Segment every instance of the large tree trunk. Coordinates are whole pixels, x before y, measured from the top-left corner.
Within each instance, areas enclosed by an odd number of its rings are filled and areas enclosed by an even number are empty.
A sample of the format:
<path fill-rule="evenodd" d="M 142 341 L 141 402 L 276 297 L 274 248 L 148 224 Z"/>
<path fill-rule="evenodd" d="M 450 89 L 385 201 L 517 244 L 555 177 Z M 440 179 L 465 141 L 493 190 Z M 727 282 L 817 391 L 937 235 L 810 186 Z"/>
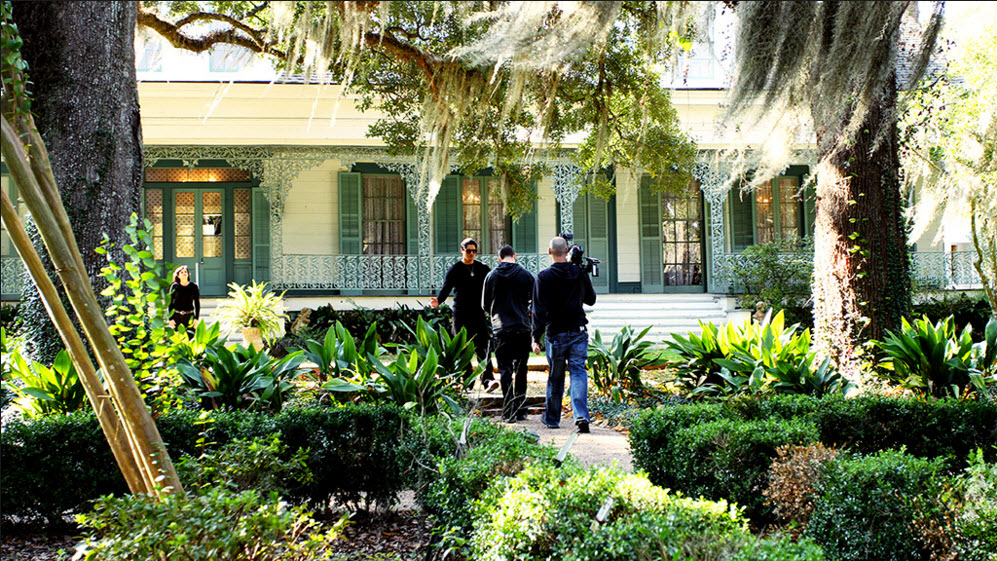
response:
<path fill-rule="evenodd" d="M 98 292 L 105 286 L 98 274 L 106 259 L 93 251 L 107 232 L 118 250 L 127 242 L 125 231 L 131 213 L 139 211 L 143 175 L 142 143 L 134 61 L 134 36 L 138 3 L 130 2 L 61 2 L 19 2 L 14 4 L 13 17 L 25 42 L 21 52 L 28 63 L 36 124 L 51 154 L 53 170 L 89 276 Z M 26 282 L 24 311 L 28 338 L 41 343 L 59 341 L 32 283 Z M 116 261 L 122 262 L 122 254 L 111 254 Z M 41 254 L 46 254 L 36 238 L 36 246 Z"/>
<path fill-rule="evenodd" d="M 882 338 L 888 329 L 897 329 L 903 316 L 909 313 L 911 292 L 907 238 L 898 173 L 899 165 L 895 108 L 897 95 L 895 75 L 883 89 L 880 100 L 868 113 L 855 140 L 844 149 L 838 149 L 835 140 L 845 121 L 842 115 L 821 115 L 814 111 L 819 161 L 817 174 L 814 273 L 813 283 L 814 311 L 814 341 L 821 355 L 828 357 L 851 379 L 858 381 L 861 363 L 869 358 L 868 340 Z"/>

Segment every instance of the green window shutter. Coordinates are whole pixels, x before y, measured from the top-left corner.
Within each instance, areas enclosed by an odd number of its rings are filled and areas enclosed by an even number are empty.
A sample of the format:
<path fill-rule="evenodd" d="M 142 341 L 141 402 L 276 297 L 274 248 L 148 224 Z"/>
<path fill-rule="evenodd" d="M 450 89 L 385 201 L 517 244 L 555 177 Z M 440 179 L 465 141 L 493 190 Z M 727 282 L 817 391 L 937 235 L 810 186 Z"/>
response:
<path fill-rule="evenodd" d="M 538 225 L 537 220 L 536 201 L 534 200 L 529 211 L 518 219 L 518 221 L 513 223 L 512 232 L 512 240 L 513 246 L 517 253 L 525 254 L 538 253 Z M 536 182 L 531 185 L 532 192 L 536 194 Z"/>
<path fill-rule="evenodd" d="M 253 266 L 253 279 L 259 282 L 269 282 L 270 278 L 270 206 L 261 189 L 252 189 L 252 220 Z"/>
<path fill-rule="evenodd" d="M 744 193 L 743 198 L 739 187 L 731 190 L 729 195 L 731 224 L 731 245 L 733 251 L 742 251 L 749 246 L 754 244 L 754 224 L 753 201 L 754 197 L 752 193 Z"/>
<path fill-rule="evenodd" d="M 573 240 L 575 244 L 582 245 L 584 248 L 587 244 L 587 238 L 588 196 L 584 194 L 579 194 L 573 203 L 572 214 L 572 220 L 574 231 L 569 233 L 575 234 Z"/>
<path fill-rule="evenodd" d="M 641 289 L 645 293 L 655 293 L 663 291 L 663 249 L 661 236 L 660 195 L 651 191 L 650 184 L 651 180 L 650 176 L 643 176 L 639 191 L 639 214 Z"/>
<path fill-rule="evenodd" d="M 362 254 L 362 230 L 361 226 L 362 214 L 362 187 L 361 174 L 349 172 L 340 172 L 338 177 L 340 254 Z"/>
<path fill-rule="evenodd" d="M 460 177 L 456 175 L 447 175 L 442 183 L 440 190 L 434 202 L 434 254 L 441 254 L 455 253 L 461 240 L 462 221 L 461 202 L 461 186 Z"/>
<path fill-rule="evenodd" d="M 608 272 L 610 250 L 609 243 L 609 202 L 593 195 L 587 195 L 588 201 L 588 245 L 584 247 L 586 256 L 598 258 L 603 262 L 599 277 L 592 277 L 593 285 L 597 292 L 602 293 L 609 291 L 609 276 Z"/>
<path fill-rule="evenodd" d="M 418 209 L 406 189 L 405 197 L 406 203 L 406 240 L 407 254 L 412 255 L 417 255 L 419 250 L 418 245 Z"/>

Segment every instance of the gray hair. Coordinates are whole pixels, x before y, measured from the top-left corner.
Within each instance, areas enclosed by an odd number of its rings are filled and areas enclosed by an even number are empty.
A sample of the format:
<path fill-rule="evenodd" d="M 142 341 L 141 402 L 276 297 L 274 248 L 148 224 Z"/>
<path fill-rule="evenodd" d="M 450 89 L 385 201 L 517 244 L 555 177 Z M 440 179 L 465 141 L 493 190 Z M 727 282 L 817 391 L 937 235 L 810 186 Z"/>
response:
<path fill-rule="evenodd" d="M 567 241 L 562 237 L 555 237 L 551 239 L 549 246 L 550 251 L 553 256 L 561 257 L 566 255 L 568 247 Z"/>

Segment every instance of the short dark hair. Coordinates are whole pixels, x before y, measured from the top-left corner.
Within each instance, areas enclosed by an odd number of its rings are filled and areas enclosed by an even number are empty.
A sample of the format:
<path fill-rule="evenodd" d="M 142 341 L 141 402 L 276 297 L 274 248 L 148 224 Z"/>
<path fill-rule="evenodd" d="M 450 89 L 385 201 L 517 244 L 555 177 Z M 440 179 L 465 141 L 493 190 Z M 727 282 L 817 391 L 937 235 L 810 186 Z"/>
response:
<path fill-rule="evenodd" d="M 466 238 L 461 242 L 460 246 L 461 250 L 466 249 L 467 245 L 472 244 L 474 244 L 477 249 L 478 245 L 477 242 L 472 238 Z"/>
<path fill-rule="evenodd" d="M 499 259 L 504 259 L 516 255 L 514 250 L 511 245 L 506 244 L 506 245 L 501 246 L 498 252 Z"/>

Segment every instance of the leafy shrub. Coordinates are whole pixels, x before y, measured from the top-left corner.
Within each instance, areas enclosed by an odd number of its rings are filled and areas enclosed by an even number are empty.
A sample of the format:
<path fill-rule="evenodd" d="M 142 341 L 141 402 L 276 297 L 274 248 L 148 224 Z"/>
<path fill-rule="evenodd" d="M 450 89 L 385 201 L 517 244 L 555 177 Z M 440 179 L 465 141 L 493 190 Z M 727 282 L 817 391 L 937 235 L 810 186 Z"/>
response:
<path fill-rule="evenodd" d="M 514 432 L 495 427 L 484 428 L 479 425 L 477 431 L 483 430 L 462 456 L 441 457 L 437 465 L 437 472 L 419 496 L 424 509 L 438 518 L 440 531 L 451 537 L 466 535 L 472 528 L 472 502 L 481 497 L 485 490 L 500 478 L 514 476 L 531 464 L 554 465 L 556 450 L 550 447 L 538 445 L 534 439 L 521 432 Z"/>
<path fill-rule="evenodd" d="M 464 328 L 453 337 L 444 329 L 435 330 L 420 318 L 417 325 L 415 343 L 404 346 L 394 362 L 386 366 L 376 357 L 369 355 L 366 364 L 373 369 L 374 374 L 358 369 L 351 378 L 334 378 L 322 386 L 325 390 L 356 394 L 360 400 L 372 403 L 387 400 L 407 408 L 413 408 L 421 414 L 433 414 L 442 408 L 452 413 L 462 413 L 462 407 L 455 397 L 477 377 L 479 370 L 471 370 L 470 366 L 474 351 L 473 343 L 468 340 Z"/>
<path fill-rule="evenodd" d="M 246 348 L 236 344 L 233 349 L 222 346 L 207 348 L 202 359 L 196 364 L 183 357 L 177 363 L 180 375 L 193 395 L 206 410 L 224 407 L 236 409 L 263 408 L 279 411 L 286 399 L 297 387 L 292 383 L 304 358 L 302 353 L 296 352 L 277 360 L 272 359 L 264 350 L 258 350 L 253 346 Z"/>
<path fill-rule="evenodd" d="M 322 334 L 339 322 L 357 339 L 362 339 L 371 324 L 378 323 L 377 333 L 378 339 L 382 344 L 393 344 L 410 343 L 414 341 L 414 334 L 411 327 L 421 318 L 435 329 L 445 328 L 450 325 L 452 318 L 452 309 L 446 305 L 433 309 L 428 306 L 420 309 L 401 305 L 381 310 L 358 308 L 350 310 L 335 310 L 330 304 L 318 308 L 311 314 L 309 328 L 310 332 Z"/>
<path fill-rule="evenodd" d="M 822 548 L 810 539 L 802 539 L 796 542 L 788 536 L 778 536 L 765 539 L 751 538 L 743 548 L 732 556 L 728 561 L 823 561 L 825 557 Z"/>
<path fill-rule="evenodd" d="M 0 328 L 4 329 L 9 335 L 16 333 L 16 323 L 18 319 L 20 309 L 20 305 L 15 303 L 16 304 L 6 304 L 0 305 Z"/>
<path fill-rule="evenodd" d="M 986 463 L 981 449 L 970 455 L 969 467 L 956 479 L 956 484 L 961 496 L 962 504 L 956 519 L 956 548 L 960 558 L 966 561 L 992 561 L 997 558 L 997 481 L 997 462 Z"/>
<path fill-rule="evenodd" d="M 813 240 L 809 237 L 802 240 L 782 240 L 749 246 L 742 253 L 743 259 L 737 261 L 732 271 L 736 280 L 744 289 L 743 301 L 745 307 L 753 308 L 756 302 L 763 301 L 773 309 L 778 310 L 788 307 L 792 308 L 809 299 L 811 294 L 811 280 L 813 269 Z"/>
<path fill-rule="evenodd" d="M 386 504 L 394 501 L 398 492 L 408 484 L 408 460 L 401 445 L 409 433 L 407 418 L 398 408 L 348 405 L 334 408 L 286 409 L 276 415 L 238 411 L 214 411 L 207 429 L 196 411 L 175 410 L 157 417 L 157 426 L 169 453 L 175 459 L 185 455 L 199 456 L 205 450 L 212 451 L 236 439 L 270 438 L 276 434 L 286 447 L 282 461 L 290 462 L 299 449 L 307 449 L 307 466 L 313 477 L 301 484 L 289 480 L 284 498 L 293 503 L 305 503 L 325 510 L 333 499 L 342 504 Z M 127 488 L 96 419 L 91 412 L 82 411 L 69 415 L 7 421 L 0 436 L 2 515 L 5 522 L 60 522 L 63 513 L 88 511 L 88 503 L 105 494 L 127 493 Z"/>
<path fill-rule="evenodd" d="M 649 326 L 635 336 L 634 331 L 630 326 L 626 326 L 615 335 L 609 346 L 603 343 L 601 332 L 597 330 L 589 344 L 588 357 L 588 367 L 591 371 L 593 384 L 602 394 L 611 396 L 618 401 L 622 401 L 623 392 L 638 396 L 644 394 L 644 386 L 641 376 L 641 370 L 661 364 L 660 353 L 652 350 L 653 342 L 643 339 L 652 326 Z"/>
<path fill-rule="evenodd" d="M 814 365 L 816 353 L 811 350 L 810 330 L 797 331 L 797 325 L 786 326 L 783 311 L 772 317 L 769 313 L 760 326 L 749 320 L 739 327 L 728 322 L 722 329 L 710 323 L 699 322 L 703 329 L 701 337 L 691 333 L 688 338 L 674 333 L 672 341 L 666 343 L 675 353 L 667 362 L 677 370 L 675 382 L 692 396 L 726 396 L 742 394 L 797 393 L 819 396 L 850 391 L 851 385 L 825 361 L 819 365 Z"/>
<path fill-rule="evenodd" d="M 982 340 L 986 324 L 993 315 L 989 302 L 982 294 L 971 298 L 965 293 L 959 293 L 956 297 L 944 292 L 941 298 L 932 298 L 912 305 L 912 317 L 925 317 L 932 323 L 936 323 L 948 317 L 953 317 L 957 331 L 961 331 L 970 326 L 974 341 Z"/>
<path fill-rule="evenodd" d="M 105 496 L 98 501 L 92 513 L 76 517 L 79 523 L 92 533 L 77 548 L 77 555 L 84 560 L 129 561 L 140 559 L 184 560 L 203 559 L 241 561 L 306 561 L 318 558 L 329 542 L 336 538 L 342 526 L 338 525 L 328 532 L 323 532 L 302 507 L 288 508 L 274 494 L 268 497 L 255 490 L 233 492 L 224 487 L 210 487 L 203 493 L 188 497 L 173 494 L 160 498 L 139 494 L 119 497 Z"/>
<path fill-rule="evenodd" d="M 803 534 L 822 545 L 829 557 L 845 561 L 930 560 L 930 553 L 913 528 L 913 522 L 921 515 L 915 499 L 922 496 L 932 498 L 938 494 L 940 481 L 939 475 L 944 466 L 944 459 L 920 459 L 900 451 L 883 451 L 869 456 L 859 457 L 841 456 L 825 465 L 824 472 L 816 484 L 814 508 Z"/>
<path fill-rule="evenodd" d="M 272 492 L 282 495 L 288 495 L 290 490 L 310 481 L 312 476 L 307 464 L 307 449 L 299 449 L 291 455 L 275 433 L 270 438 L 256 437 L 249 439 L 237 438 L 216 449 L 205 448 L 199 456 L 183 455 L 177 462 L 177 471 L 186 489 L 202 489 L 212 486 L 223 486 L 234 492 L 254 490 L 266 495 Z"/>
<path fill-rule="evenodd" d="M 767 486 L 767 472 L 778 447 L 787 444 L 806 444 L 818 440 L 818 432 L 814 425 L 801 419 L 773 419 L 749 421 L 722 419 L 680 429 L 674 436 L 674 444 L 668 452 L 676 455 L 677 470 L 671 475 L 675 483 L 674 488 L 692 496 L 702 496 L 708 499 L 727 499 L 745 507 L 747 515 L 757 522 L 771 519 L 771 508 L 765 505 L 760 492 Z"/>
<path fill-rule="evenodd" d="M 951 316 L 933 325 L 926 317 L 911 324 L 904 317 L 900 332 L 888 331 L 885 339 L 876 344 L 886 354 L 880 365 L 884 370 L 879 375 L 900 385 L 906 389 L 915 389 L 936 396 L 952 395 L 957 398 L 971 389 L 970 372 L 973 343 L 969 328 L 964 329 L 961 335 L 956 334 L 954 321 Z"/>
<path fill-rule="evenodd" d="M 663 487 L 681 490 L 674 475 L 679 467 L 681 456 L 672 453 L 675 435 L 682 429 L 702 423 L 710 422 L 724 417 L 721 405 L 717 403 L 695 403 L 686 405 L 665 406 L 657 409 L 647 410 L 638 415 L 630 427 L 629 439 L 631 452 L 634 459 L 635 467 L 646 472 L 652 482 Z"/>
<path fill-rule="evenodd" d="M 339 321 L 329 328 L 321 342 L 311 339 L 306 340 L 302 350 L 307 360 L 317 365 L 318 370 L 317 381 L 322 384 L 332 378 L 344 377 L 352 373 L 362 376 L 370 375 L 374 368 L 371 361 L 379 361 L 384 352 L 377 342 L 376 332 L 377 326 L 376 322 L 370 325 L 364 337 L 358 342 Z"/>
<path fill-rule="evenodd" d="M 653 485 L 642 475 L 625 474 L 613 467 L 588 471 L 536 465 L 527 467 L 519 475 L 493 484 L 475 504 L 475 520 L 471 558 L 536 560 L 551 559 L 581 560 L 684 559 L 711 560 L 722 559 L 740 547 L 747 538 L 747 525 L 734 508 L 723 502 L 711 502 L 680 497 Z M 600 523 L 596 518 L 601 509 L 606 511 Z"/>
<path fill-rule="evenodd" d="M 762 493 L 766 498 L 766 504 L 772 506 L 774 514 L 783 521 L 803 525 L 808 521 L 813 508 L 814 485 L 819 478 L 824 465 L 838 456 L 838 450 L 826 447 L 819 442 L 804 446 L 794 445 L 786 445 L 776 448 L 776 457 L 769 470 L 769 487 Z"/>
<path fill-rule="evenodd" d="M 196 327 L 192 330 L 184 329 L 176 331 L 169 338 L 170 343 L 167 350 L 167 363 L 171 365 L 182 359 L 195 363 L 204 360 L 209 350 L 214 349 L 225 348 L 227 341 L 227 337 L 221 334 L 220 324 L 216 322 L 209 324 L 204 321 L 199 321 Z"/>
<path fill-rule="evenodd" d="M 87 397 L 75 367 L 71 360 L 67 351 L 63 350 L 58 353 L 52 366 L 48 367 L 38 362 L 26 360 L 17 350 L 13 350 L 5 359 L 10 369 L 9 377 L 19 383 L 2 382 L 4 389 L 18 396 L 14 401 L 15 406 L 29 417 L 36 417 L 52 414 L 64 414 L 79 410 L 87 404 Z"/>

